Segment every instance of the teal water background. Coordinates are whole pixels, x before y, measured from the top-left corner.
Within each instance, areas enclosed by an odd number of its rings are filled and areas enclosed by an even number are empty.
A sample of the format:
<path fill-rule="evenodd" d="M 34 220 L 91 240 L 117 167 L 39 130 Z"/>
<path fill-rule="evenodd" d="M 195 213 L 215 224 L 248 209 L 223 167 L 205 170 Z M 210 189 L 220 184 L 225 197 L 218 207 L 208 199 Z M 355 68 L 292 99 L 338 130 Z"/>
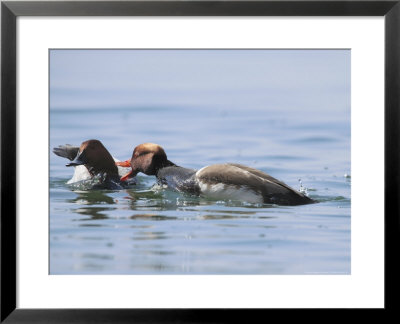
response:
<path fill-rule="evenodd" d="M 52 50 L 50 54 L 50 203 L 49 210 L 50 274 L 351 274 L 351 222 L 350 99 L 350 50 Z M 139 174 L 137 186 L 118 191 L 77 191 L 66 184 L 74 172 L 65 166 L 67 161 L 51 153 L 53 147 L 66 143 L 77 145 L 90 138 L 100 139 L 113 156 L 121 160 L 130 158 L 134 146 L 144 142 L 155 142 L 164 147 L 170 160 L 182 166 L 198 169 L 209 164 L 228 162 L 242 163 L 266 172 L 295 188 L 306 190 L 319 204 L 288 207 L 250 204 L 232 201 L 214 201 L 187 196 L 166 190 L 153 190 L 155 178 Z"/>

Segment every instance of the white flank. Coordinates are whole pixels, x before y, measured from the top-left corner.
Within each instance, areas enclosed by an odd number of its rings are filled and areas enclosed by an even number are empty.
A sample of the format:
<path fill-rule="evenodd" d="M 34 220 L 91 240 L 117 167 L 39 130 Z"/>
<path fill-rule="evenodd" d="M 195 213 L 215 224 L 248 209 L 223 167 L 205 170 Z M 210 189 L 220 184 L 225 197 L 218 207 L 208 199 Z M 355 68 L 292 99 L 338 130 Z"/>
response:
<path fill-rule="evenodd" d="M 263 197 L 255 192 L 245 187 L 241 187 L 237 188 L 237 186 L 227 185 L 222 183 L 214 184 L 210 184 L 203 182 L 199 181 L 198 184 L 200 188 L 201 195 L 210 198 L 219 200 L 234 200 L 243 201 L 251 203 L 263 203 Z"/>

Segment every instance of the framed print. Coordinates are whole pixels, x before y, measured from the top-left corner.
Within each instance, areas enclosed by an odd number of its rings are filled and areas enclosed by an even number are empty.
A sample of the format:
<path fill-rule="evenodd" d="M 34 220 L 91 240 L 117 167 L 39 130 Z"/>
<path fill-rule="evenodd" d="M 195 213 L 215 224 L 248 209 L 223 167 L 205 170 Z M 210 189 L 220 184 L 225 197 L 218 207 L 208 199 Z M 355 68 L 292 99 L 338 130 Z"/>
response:
<path fill-rule="evenodd" d="M 2 6 L 2 107 L 1 320 L 7 322 L 223 322 L 239 313 L 257 317 L 272 309 L 394 309 L 392 294 L 398 280 L 394 274 L 392 246 L 398 246 L 398 157 L 399 27 L 400 4 L 396 1 L 133 1 L 115 2 L 45 1 L 3 1 Z"/>

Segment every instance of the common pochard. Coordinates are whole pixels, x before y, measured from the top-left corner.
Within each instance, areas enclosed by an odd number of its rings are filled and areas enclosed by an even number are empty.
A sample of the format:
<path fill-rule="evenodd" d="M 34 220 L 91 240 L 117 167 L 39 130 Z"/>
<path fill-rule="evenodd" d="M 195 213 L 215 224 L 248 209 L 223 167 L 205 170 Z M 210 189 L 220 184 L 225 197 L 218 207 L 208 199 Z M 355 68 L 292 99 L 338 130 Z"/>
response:
<path fill-rule="evenodd" d="M 108 151 L 100 141 L 95 139 L 91 139 L 83 142 L 79 147 L 67 144 L 53 148 L 53 152 L 57 155 L 68 159 L 72 161 L 65 165 L 68 167 L 75 166 L 74 176 L 66 183 L 70 184 L 85 180 L 89 180 L 97 176 L 100 182 L 100 187 L 107 189 L 118 189 L 118 187 L 121 183 L 120 178 L 124 176 L 128 171 L 122 167 L 117 167 L 116 163 L 118 160 L 112 157 Z"/>

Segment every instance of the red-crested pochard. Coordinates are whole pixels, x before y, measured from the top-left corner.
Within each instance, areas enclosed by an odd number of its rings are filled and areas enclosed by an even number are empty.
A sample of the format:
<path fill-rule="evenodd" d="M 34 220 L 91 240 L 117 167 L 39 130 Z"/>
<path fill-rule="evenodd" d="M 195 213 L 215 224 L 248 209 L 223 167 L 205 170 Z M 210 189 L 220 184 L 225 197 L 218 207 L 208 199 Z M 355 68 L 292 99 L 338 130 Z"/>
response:
<path fill-rule="evenodd" d="M 123 162 L 117 162 L 118 166 L 131 167 L 132 171 L 120 179 L 124 181 L 132 177 L 141 172 L 147 175 L 154 175 L 158 178 L 158 183 L 178 191 L 216 199 L 238 200 L 253 203 L 262 203 L 284 205 L 299 205 L 315 203 L 315 201 L 262 171 L 242 165 L 233 163 L 216 164 L 204 167 L 199 170 L 189 169 L 178 166 L 167 159 L 167 155 L 162 147 L 156 144 L 150 143 L 144 143 L 136 147 L 133 152 L 131 159 Z"/>

